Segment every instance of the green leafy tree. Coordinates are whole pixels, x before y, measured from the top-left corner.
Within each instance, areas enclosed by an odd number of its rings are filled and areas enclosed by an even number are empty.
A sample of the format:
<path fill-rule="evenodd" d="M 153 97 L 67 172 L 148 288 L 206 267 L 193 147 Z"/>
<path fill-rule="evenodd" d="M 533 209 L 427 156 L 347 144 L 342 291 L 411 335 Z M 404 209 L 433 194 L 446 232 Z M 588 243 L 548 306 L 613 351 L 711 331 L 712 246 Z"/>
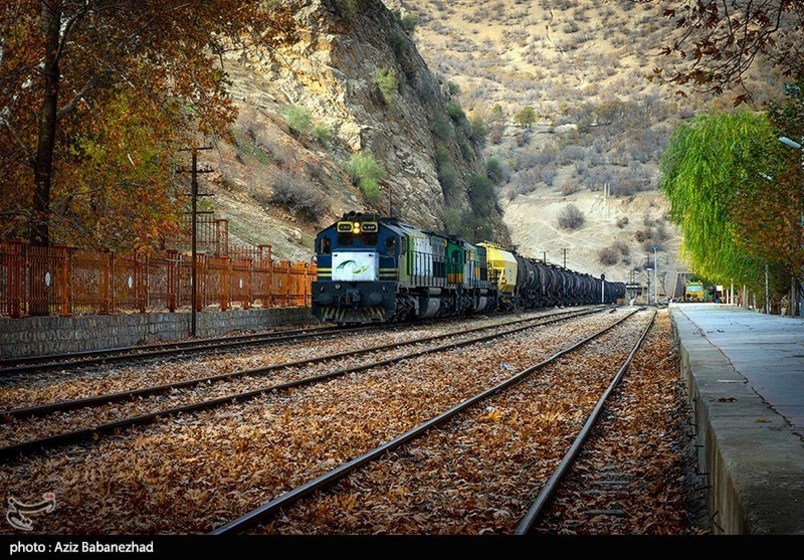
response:
<path fill-rule="evenodd" d="M 804 98 L 801 85 L 786 85 L 786 102 L 782 105 L 772 104 L 767 116 L 773 131 L 767 142 L 753 142 L 746 153 L 738 153 L 740 166 L 733 180 L 734 188 L 740 192 L 731 207 L 730 219 L 735 225 L 735 242 L 750 255 L 769 264 L 773 283 L 779 292 L 786 292 L 785 286 L 789 286 L 789 279 L 799 277 L 804 263 L 804 234 L 802 230 L 804 215 L 804 153 L 800 150 L 795 150 L 773 139 L 783 136 L 792 137 L 800 141 L 800 136 L 804 134 Z"/>
<path fill-rule="evenodd" d="M 529 128 L 536 122 L 536 115 L 535 110 L 529 106 L 524 108 L 515 115 L 514 120 L 516 123 Z"/>
<path fill-rule="evenodd" d="M 663 176 L 661 187 L 671 203 L 670 219 L 681 227 L 683 235 L 682 254 L 695 272 L 712 280 L 726 282 L 733 279 L 750 285 L 764 273 L 764 262 L 754 257 L 737 243 L 739 233 L 731 215 L 731 209 L 738 200 L 745 200 L 749 193 L 737 190 L 735 179 L 739 177 L 754 184 L 761 180 L 758 174 L 748 178 L 747 173 L 757 173 L 753 154 L 758 145 L 771 145 L 776 141 L 769 122 L 764 114 L 743 111 L 731 114 L 717 114 L 700 117 L 678 129 L 671 139 L 670 144 L 661 161 Z"/>

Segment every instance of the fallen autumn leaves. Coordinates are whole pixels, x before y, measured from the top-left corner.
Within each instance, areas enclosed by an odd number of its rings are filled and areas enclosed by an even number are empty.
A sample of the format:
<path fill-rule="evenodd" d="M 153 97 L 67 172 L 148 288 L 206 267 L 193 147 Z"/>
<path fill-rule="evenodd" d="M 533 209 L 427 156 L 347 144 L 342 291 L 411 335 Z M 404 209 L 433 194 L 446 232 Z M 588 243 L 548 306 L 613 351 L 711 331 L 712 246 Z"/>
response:
<path fill-rule="evenodd" d="M 309 388 L 263 397 L 246 404 L 170 419 L 162 423 L 87 445 L 75 446 L 0 468 L 0 487 L 6 494 L 23 498 L 53 489 L 61 503 L 55 513 L 37 519 L 37 530 L 55 533 L 178 533 L 206 531 L 396 435 L 486 387 L 511 375 L 509 368 L 521 369 L 614 320 L 608 316 L 589 317 L 508 337 L 507 341 L 477 345 L 443 354 L 422 357 L 387 368 L 353 375 Z M 567 406 L 544 407 L 536 416 L 515 407 L 528 404 L 516 399 L 509 406 L 484 409 L 474 422 L 508 438 L 520 425 L 528 425 L 537 437 L 556 437 L 564 424 L 578 422 L 578 413 Z M 509 499 L 496 503 L 495 492 L 469 499 L 459 513 L 469 521 L 461 527 L 444 522 L 444 532 L 480 532 L 505 526 L 511 520 Z M 427 486 L 427 468 L 423 478 L 406 479 L 402 473 L 389 473 L 395 485 L 387 491 L 391 501 L 416 503 L 420 496 L 440 493 L 437 485 Z M 423 462 L 442 462 L 460 475 L 466 484 L 483 485 L 473 479 L 476 465 L 460 468 L 446 450 L 426 449 L 415 443 L 400 450 Z M 361 530 L 368 532 L 397 532 L 400 526 L 385 519 Z M 377 509 L 377 505 L 343 498 L 347 510 Z M 499 521 L 490 525 L 474 511 L 492 504 L 492 517 Z M 431 517 L 424 511 L 417 511 L 408 519 L 418 528 Z M 497 445 L 489 448 L 491 465 L 497 464 L 496 456 L 511 453 Z M 472 429 L 460 436 L 469 439 L 458 445 L 471 446 Z M 596 364 L 606 356 L 597 356 L 585 365 Z M 566 386 L 565 391 L 575 391 L 578 387 Z"/>

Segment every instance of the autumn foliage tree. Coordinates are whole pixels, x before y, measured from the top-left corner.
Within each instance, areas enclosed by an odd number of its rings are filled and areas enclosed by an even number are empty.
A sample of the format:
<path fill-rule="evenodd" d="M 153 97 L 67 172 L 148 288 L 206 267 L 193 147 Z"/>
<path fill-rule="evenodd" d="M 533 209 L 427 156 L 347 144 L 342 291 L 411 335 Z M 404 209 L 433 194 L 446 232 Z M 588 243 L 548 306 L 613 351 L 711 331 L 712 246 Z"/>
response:
<path fill-rule="evenodd" d="M 265 9 L 261 1 L 219 0 L 188 2 L 182 0 L 22 0 L 0 4 L 0 184 L 4 193 L 0 204 L 0 236 L 26 235 L 33 244 L 46 245 L 53 240 L 86 242 L 128 248 L 147 245 L 162 227 L 174 221 L 181 200 L 173 190 L 172 169 L 175 150 L 203 136 L 225 135 L 237 112 L 226 90 L 227 80 L 221 61 L 224 50 L 277 41 L 290 31 L 291 12 L 277 8 Z"/>
<path fill-rule="evenodd" d="M 795 0 L 645 0 L 662 8 L 663 14 L 671 20 L 676 31 L 661 52 L 674 62 L 668 73 L 658 67 L 655 71 L 657 76 L 680 87 L 692 86 L 696 89 L 718 93 L 736 86 L 744 86 L 744 77 L 749 68 L 759 60 L 776 68 L 785 76 L 797 82 L 804 76 L 804 45 L 800 32 L 804 24 L 804 2 Z M 747 100 L 750 95 L 747 91 L 736 98 L 737 103 Z"/>
<path fill-rule="evenodd" d="M 786 280 L 800 278 L 804 264 L 804 153 L 786 146 L 777 140 L 781 135 L 793 138 L 800 142 L 804 139 L 804 97 L 801 86 L 789 84 L 786 88 L 786 101 L 783 105 L 772 104 L 767 116 L 774 135 L 765 142 L 752 144 L 751 149 L 741 157 L 740 166 L 733 182 L 740 194 L 736 198 L 731 213 L 738 245 L 751 255 L 761 259 L 773 268 L 779 290 L 784 291 L 789 284 Z M 793 286 L 797 288 L 798 281 L 793 280 Z"/>

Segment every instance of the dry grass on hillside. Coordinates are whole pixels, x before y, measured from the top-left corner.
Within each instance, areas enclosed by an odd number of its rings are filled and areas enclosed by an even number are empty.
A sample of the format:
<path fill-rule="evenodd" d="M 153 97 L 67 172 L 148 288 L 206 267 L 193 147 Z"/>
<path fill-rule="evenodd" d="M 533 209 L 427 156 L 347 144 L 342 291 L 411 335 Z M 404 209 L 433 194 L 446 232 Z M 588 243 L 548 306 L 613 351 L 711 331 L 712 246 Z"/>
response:
<path fill-rule="evenodd" d="M 675 126 L 699 113 L 731 108 L 732 98 L 727 94 L 717 99 L 697 95 L 685 100 L 671 89 L 647 80 L 655 67 L 664 63 L 657 55 L 673 30 L 657 6 L 625 0 L 547 0 L 537 3 L 518 0 L 475 3 L 470 0 L 403 0 L 402 7 L 419 18 L 415 36 L 418 47 L 434 72 L 458 86 L 462 103 L 470 115 L 482 117 L 490 127 L 486 156 L 498 155 L 508 164 L 509 180 L 499 191 L 514 242 L 524 251 L 536 254 L 565 247 L 572 249 L 568 263 L 576 269 L 627 279 L 634 267 L 644 267 L 646 247 L 660 246 L 659 258 L 665 269 L 675 271 L 680 237 L 666 219 L 667 203 L 657 190 L 659 180 L 658 161 Z M 572 232 L 558 229 L 557 212 L 570 201 L 587 213 L 587 225 Z M 778 80 L 759 75 L 750 80 L 759 104 L 779 95 Z M 535 109 L 536 121 L 531 127 L 516 126 L 517 116 L 526 106 Z"/>

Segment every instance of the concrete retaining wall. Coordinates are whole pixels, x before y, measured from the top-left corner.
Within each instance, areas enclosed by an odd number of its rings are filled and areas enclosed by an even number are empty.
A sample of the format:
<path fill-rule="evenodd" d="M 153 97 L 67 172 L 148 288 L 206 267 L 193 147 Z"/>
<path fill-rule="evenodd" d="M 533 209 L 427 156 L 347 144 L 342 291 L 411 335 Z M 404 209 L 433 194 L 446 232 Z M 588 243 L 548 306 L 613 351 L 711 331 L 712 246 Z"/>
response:
<path fill-rule="evenodd" d="M 37 317 L 18 319 L 0 318 L 0 357 L 13 357 L 93 350 L 139 345 L 149 342 L 175 340 L 189 337 L 190 312 L 172 313 L 121 314 L 66 317 Z M 197 336 L 210 337 L 241 330 L 260 330 L 277 326 L 310 323 L 315 321 L 308 308 L 269 308 L 248 310 L 234 309 L 225 311 L 211 310 L 197 313 Z"/>
<path fill-rule="evenodd" d="M 800 498 L 804 484 L 804 452 L 801 441 L 784 419 L 777 413 L 748 385 L 745 377 L 737 372 L 722 352 L 705 338 L 696 325 L 676 311 L 672 316 L 679 344 L 682 373 L 687 383 L 694 419 L 699 455 L 699 470 L 706 473 L 709 486 L 709 505 L 713 532 L 731 534 L 804 534 L 804 505 Z"/>

